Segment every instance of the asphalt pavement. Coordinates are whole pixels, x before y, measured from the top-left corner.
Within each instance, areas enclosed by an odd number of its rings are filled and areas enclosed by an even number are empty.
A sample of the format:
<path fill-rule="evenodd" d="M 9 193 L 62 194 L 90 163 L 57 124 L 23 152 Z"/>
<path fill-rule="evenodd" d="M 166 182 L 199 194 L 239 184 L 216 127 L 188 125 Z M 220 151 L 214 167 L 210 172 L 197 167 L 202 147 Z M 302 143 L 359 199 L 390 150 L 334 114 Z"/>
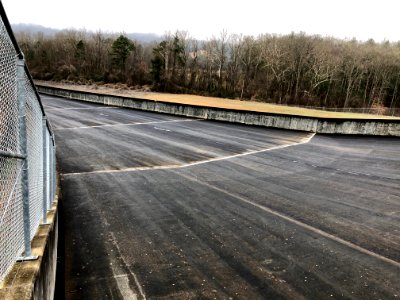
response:
<path fill-rule="evenodd" d="M 66 299 L 368 299 L 400 299 L 400 138 L 315 135 L 307 133 L 208 121 L 99 105 L 46 96 L 41 96 L 56 136 L 58 165 L 61 175 L 63 231 L 60 235 L 65 264 L 63 291 Z"/>

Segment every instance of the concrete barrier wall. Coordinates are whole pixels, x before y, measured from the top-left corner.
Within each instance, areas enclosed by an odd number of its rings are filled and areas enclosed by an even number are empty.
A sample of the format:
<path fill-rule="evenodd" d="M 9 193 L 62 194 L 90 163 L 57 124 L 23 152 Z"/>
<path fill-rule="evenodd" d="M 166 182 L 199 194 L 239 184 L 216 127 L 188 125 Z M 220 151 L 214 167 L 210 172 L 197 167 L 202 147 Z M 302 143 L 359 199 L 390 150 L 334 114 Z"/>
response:
<path fill-rule="evenodd" d="M 226 109 L 158 101 L 152 100 L 100 94 L 91 92 L 76 91 L 59 88 L 37 85 L 37 87 L 40 93 L 72 99 L 109 105 L 162 113 L 222 121 L 286 129 L 329 134 L 345 134 L 368 135 L 391 136 L 400 136 L 400 120 L 382 119 L 343 119 L 339 118 L 335 119 L 266 113 L 241 110 L 232 110 Z"/>
<path fill-rule="evenodd" d="M 49 231 L 45 250 L 42 257 L 41 265 L 34 287 L 33 295 L 32 299 L 54 299 L 55 287 L 56 279 L 57 257 L 58 235 L 58 213 L 56 213 L 54 219 L 54 223 L 53 223 L 50 231 Z"/>
<path fill-rule="evenodd" d="M 0 287 L 0 299 L 15 300 L 49 300 L 54 299 L 56 274 L 57 260 L 58 230 L 58 218 L 57 207 L 58 201 L 55 200 L 51 209 L 47 214 L 47 218 L 48 224 L 40 225 L 32 241 L 32 255 L 39 256 L 36 260 L 16 262 Z"/>

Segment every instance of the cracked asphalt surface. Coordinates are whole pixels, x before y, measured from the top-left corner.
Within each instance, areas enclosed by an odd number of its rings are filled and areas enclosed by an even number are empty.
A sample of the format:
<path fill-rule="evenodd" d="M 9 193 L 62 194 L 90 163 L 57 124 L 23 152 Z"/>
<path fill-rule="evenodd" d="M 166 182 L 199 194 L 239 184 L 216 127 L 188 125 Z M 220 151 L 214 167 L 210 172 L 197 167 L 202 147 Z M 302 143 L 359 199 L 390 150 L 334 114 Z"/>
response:
<path fill-rule="evenodd" d="M 252 299 L 400 299 L 400 138 L 387 138 L 311 135 L 306 133 L 207 121 L 104 106 L 43 95 L 43 102 L 56 134 L 57 154 L 61 177 L 64 235 L 61 244 L 65 253 L 64 290 L 66 299 Z"/>

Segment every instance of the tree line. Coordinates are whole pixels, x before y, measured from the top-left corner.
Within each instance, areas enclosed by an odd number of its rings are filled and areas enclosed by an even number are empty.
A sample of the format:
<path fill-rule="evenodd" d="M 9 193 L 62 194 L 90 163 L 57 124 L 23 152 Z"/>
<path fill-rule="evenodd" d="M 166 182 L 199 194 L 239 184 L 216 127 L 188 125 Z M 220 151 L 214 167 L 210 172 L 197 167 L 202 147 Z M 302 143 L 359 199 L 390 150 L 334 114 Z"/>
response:
<path fill-rule="evenodd" d="M 100 32 L 90 33 L 82 31 L 66 30 L 48 38 L 42 34 L 31 35 L 19 33 L 17 37 L 34 79 L 61 81 L 65 80 L 82 83 L 94 82 L 105 83 L 124 83 L 130 86 L 150 85 L 153 90 L 177 93 L 188 93 L 240 99 L 249 99 L 282 104 L 338 108 L 383 106 L 393 108 L 400 106 L 400 43 L 346 40 L 295 33 L 284 35 L 261 35 L 257 37 L 223 33 L 204 42 L 191 38 L 187 32 L 179 31 L 173 34 L 168 33 L 160 40 L 149 44 L 131 40 L 124 35 L 111 35 Z"/>

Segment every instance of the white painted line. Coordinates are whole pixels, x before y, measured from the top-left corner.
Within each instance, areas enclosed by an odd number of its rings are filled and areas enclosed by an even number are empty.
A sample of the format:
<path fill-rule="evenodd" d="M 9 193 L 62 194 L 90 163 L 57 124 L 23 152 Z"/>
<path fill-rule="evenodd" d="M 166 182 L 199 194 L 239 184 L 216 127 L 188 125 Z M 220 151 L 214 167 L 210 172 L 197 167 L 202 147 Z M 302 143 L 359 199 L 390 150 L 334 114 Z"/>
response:
<path fill-rule="evenodd" d="M 308 137 L 299 142 L 290 144 L 287 144 L 276 146 L 269 148 L 259 150 L 255 150 L 242 153 L 228 156 L 221 157 L 190 163 L 180 166 L 180 168 L 184 168 L 199 165 L 217 161 L 227 160 L 240 157 L 256 154 L 285 148 L 299 145 L 308 143 L 315 136 L 315 132 Z"/>
<path fill-rule="evenodd" d="M 152 127 L 156 130 L 169 132 L 172 130 L 157 127 Z"/>
<path fill-rule="evenodd" d="M 127 263 L 124 257 L 121 252 L 120 248 L 113 232 L 110 232 L 111 237 L 113 245 L 114 245 L 118 252 L 119 256 L 128 270 L 130 274 L 134 279 L 136 285 L 139 291 L 139 292 L 143 299 L 147 299 L 146 298 L 145 294 L 136 274 L 130 269 L 130 264 Z M 121 282 L 121 288 L 130 294 L 134 294 L 134 292 L 130 290 L 129 286 L 129 282 L 128 278 L 124 278 L 127 279 L 123 282 Z M 126 295 L 129 297 L 123 298 L 126 299 L 134 299 Z M 117 282 L 117 283 L 119 287 L 118 280 Z"/>
<path fill-rule="evenodd" d="M 213 158 L 206 160 L 198 161 L 190 163 L 178 165 L 165 165 L 161 166 L 141 167 L 134 167 L 121 169 L 105 170 L 101 170 L 85 172 L 71 173 L 64 173 L 60 175 L 65 176 L 83 175 L 94 174 L 113 173 L 132 172 L 139 171 L 156 170 L 175 169 L 186 168 L 199 165 L 236 158 L 275 150 L 282 149 L 294 146 L 305 144 L 311 141 L 311 139 L 315 136 L 315 132 L 306 138 L 299 142 L 288 144 L 281 145 L 259 150 L 255 150 L 249 151 L 243 153 L 226 156 Z"/>
<path fill-rule="evenodd" d="M 88 175 L 92 174 L 117 173 L 132 172 L 141 171 L 154 170 L 173 169 L 181 167 L 181 165 L 165 165 L 161 166 L 143 167 L 136 167 L 120 169 L 104 170 L 91 171 L 87 172 L 67 173 L 63 173 L 60 175 L 65 176 Z"/>
<path fill-rule="evenodd" d="M 278 217 L 312 232 L 355 250 L 367 255 L 371 256 L 385 262 L 400 268 L 400 262 L 388 258 L 364 248 L 353 243 L 331 234 L 312 226 L 297 220 L 260 204 L 254 202 L 241 196 L 202 181 L 200 181 L 193 177 L 179 173 L 179 175 L 188 179 L 215 190 L 223 193 L 236 199 L 251 205 L 260 209 L 268 213 Z"/>
<path fill-rule="evenodd" d="M 113 277 L 117 283 L 118 289 L 120 292 L 122 296 L 123 300 L 136 300 L 138 299 L 137 294 L 133 291 L 131 289 L 129 285 L 129 279 L 127 276 L 115 275 L 114 267 L 112 266 L 111 268 L 114 276 Z"/>
<path fill-rule="evenodd" d="M 125 126 L 133 126 L 138 125 L 155 124 L 170 123 L 183 122 L 189 122 L 200 121 L 202 120 L 194 119 L 185 119 L 181 120 L 174 120 L 162 121 L 142 122 L 123 123 L 111 124 L 107 124 L 88 126 L 74 127 L 60 128 L 56 128 L 53 130 L 71 130 L 84 129 L 97 128 L 106 127 Z"/>
<path fill-rule="evenodd" d="M 70 110 L 86 110 L 103 109 L 117 109 L 122 107 L 107 106 L 103 106 L 105 107 L 93 107 L 87 108 L 89 107 L 73 108 L 46 108 L 45 110 L 47 113 L 47 111 Z"/>

